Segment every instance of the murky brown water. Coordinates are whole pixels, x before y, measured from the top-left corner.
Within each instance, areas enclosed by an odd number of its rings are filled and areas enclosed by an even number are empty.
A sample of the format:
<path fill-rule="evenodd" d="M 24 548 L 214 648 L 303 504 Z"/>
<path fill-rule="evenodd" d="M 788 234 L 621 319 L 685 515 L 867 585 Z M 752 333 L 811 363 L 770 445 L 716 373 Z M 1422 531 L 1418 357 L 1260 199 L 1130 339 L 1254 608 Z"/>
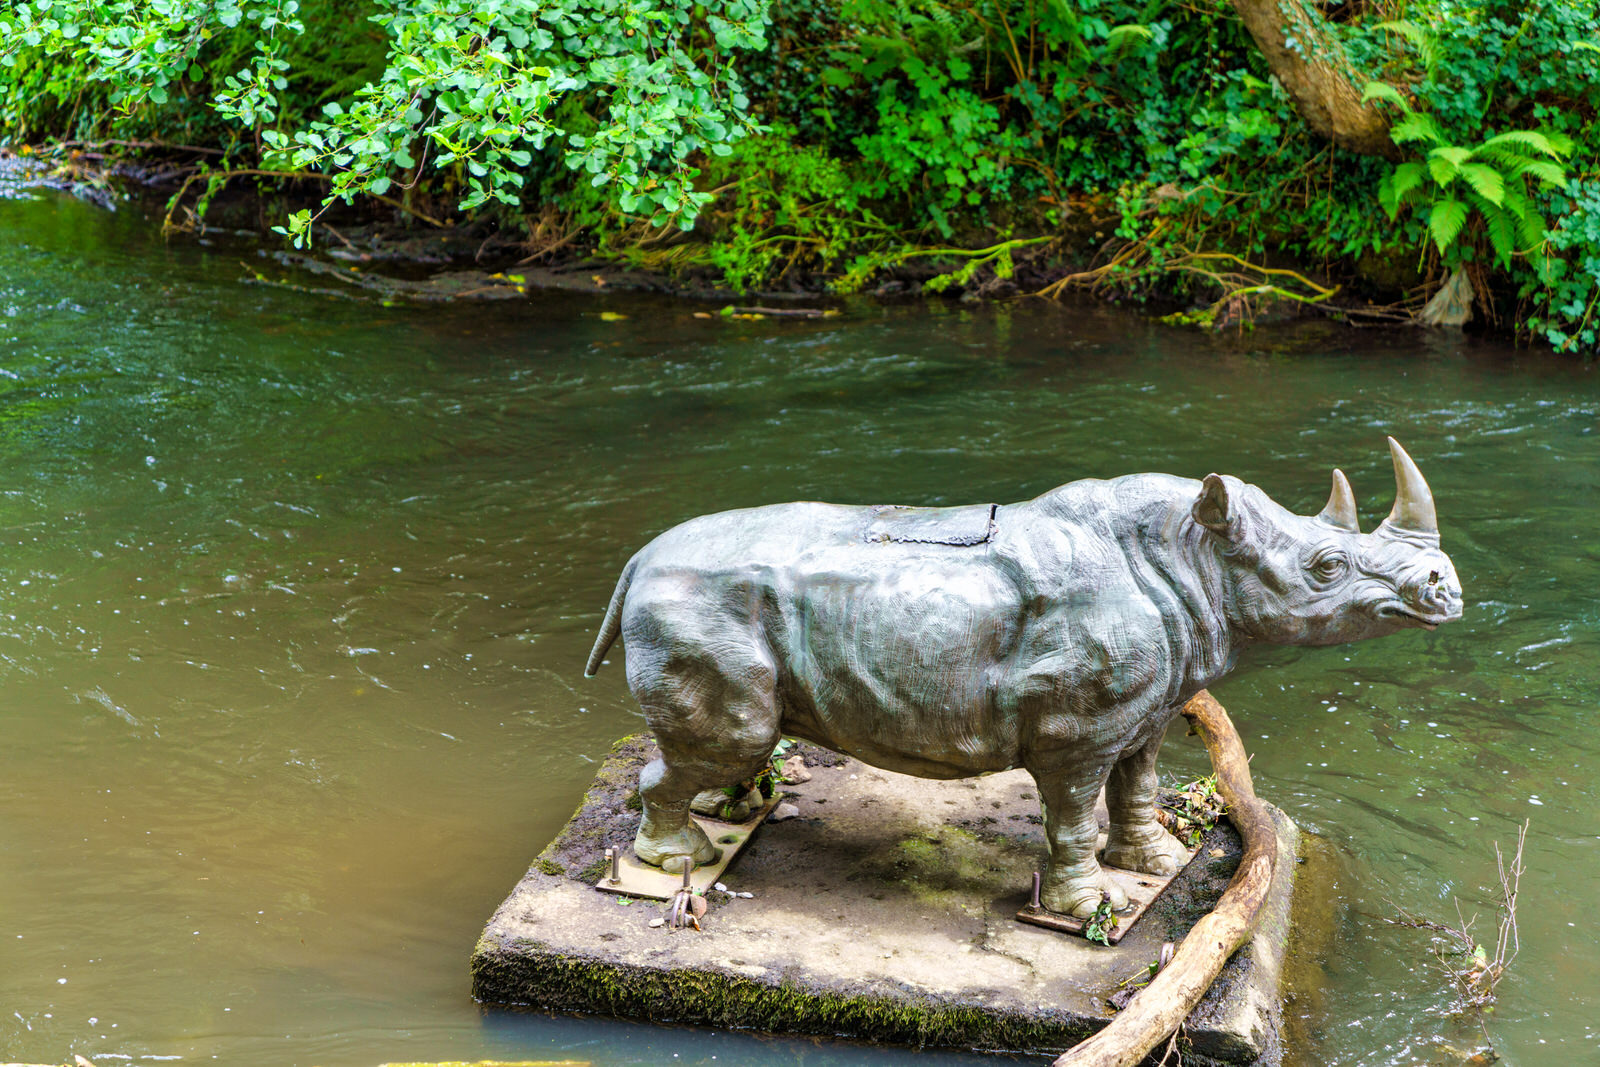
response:
<path fill-rule="evenodd" d="M 620 565 L 650 535 L 694 513 L 789 499 L 924 503 L 1023 499 L 1069 479 L 1145 470 L 1238 473 L 1301 512 L 1321 507 L 1331 464 L 1351 474 L 1367 523 L 1386 512 L 1393 487 L 1382 435 L 1402 439 L 1428 475 L 1471 603 L 1464 624 L 1355 647 L 1258 655 L 1219 690 L 1254 750 L 1257 788 L 1322 838 L 1316 912 L 1333 935 L 1300 955 L 1295 1056 L 1303 1063 L 1431 1063 L 1438 1034 L 1466 1047 L 1419 935 L 1380 923 L 1391 903 L 1446 921 L 1453 895 L 1478 908 L 1502 845 L 1530 818 L 1521 949 L 1490 1029 L 1514 1064 L 1600 1063 L 1594 880 L 1599 876 L 1599 600 L 1600 381 L 1587 368 L 1458 337 L 1317 330 L 1217 340 L 1093 308 L 859 308 L 828 322 L 696 320 L 691 306 L 638 299 L 541 298 L 516 307 L 391 308 L 243 285 L 239 248 L 161 245 L 148 220 L 48 194 L 0 202 L 0 1059 L 343 1065 L 402 1058 L 570 1055 L 600 1064 L 909 1062 L 914 1053 L 481 1010 L 467 998 L 466 960 L 483 921 L 567 815 L 608 744 L 640 723 L 619 671 L 584 681 L 581 666 Z M 1175 774 L 1204 766 L 1199 749 L 1175 743 L 1164 763 Z"/>

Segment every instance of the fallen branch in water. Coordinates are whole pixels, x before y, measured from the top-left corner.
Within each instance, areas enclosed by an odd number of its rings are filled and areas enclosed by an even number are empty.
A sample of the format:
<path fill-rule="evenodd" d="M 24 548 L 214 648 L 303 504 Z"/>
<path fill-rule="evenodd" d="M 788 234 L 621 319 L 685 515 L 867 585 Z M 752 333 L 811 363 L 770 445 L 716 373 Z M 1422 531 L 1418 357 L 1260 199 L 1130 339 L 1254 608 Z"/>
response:
<path fill-rule="evenodd" d="M 777 308 L 761 306 L 730 306 L 724 313 L 734 315 L 755 315 L 781 317 L 820 318 L 837 316 L 838 312 L 830 309 L 804 308 Z"/>
<path fill-rule="evenodd" d="M 1239 868 L 1214 909 L 1200 919 L 1179 944 L 1171 960 L 1105 1028 L 1055 1059 L 1053 1067 L 1131 1067 L 1179 1028 L 1230 957 L 1253 933 L 1277 871 L 1278 833 L 1266 805 L 1255 796 L 1245 750 L 1224 708 L 1206 691 L 1199 692 L 1181 709 L 1207 747 L 1230 820 L 1243 839 L 1244 849 Z"/>
<path fill-rule="evenodd" d="M 1520 949 L 1517 925 L 1517 901 L 1521 876 L 1525 870 L 1523 855 L 1528 821 L 1519 828 L 1515 853 L 1508 863 L 1496 841 L 1494 845 L 1501 895 L 1498 903 L 1499 921 L 1493 954 L 1472 935 L 1477 915 L 1468 918 L 1462 915 L 1459 899 L 1455 901 L 1458 924 L 1452 926 L 1418 917 L 1390 902 L 1398 917 L 1384 917 L 1384 921 L 1394 925 L 1427 931 L 1432 934 L 1431 949 L 1437 966 L 1456 993 L 1455 1013 L 1472 1013 L 1490 1053 L 1495 1047 L 1486 1027 L 1485 1015 L 1495 1001 L 1497 985 Z"/>

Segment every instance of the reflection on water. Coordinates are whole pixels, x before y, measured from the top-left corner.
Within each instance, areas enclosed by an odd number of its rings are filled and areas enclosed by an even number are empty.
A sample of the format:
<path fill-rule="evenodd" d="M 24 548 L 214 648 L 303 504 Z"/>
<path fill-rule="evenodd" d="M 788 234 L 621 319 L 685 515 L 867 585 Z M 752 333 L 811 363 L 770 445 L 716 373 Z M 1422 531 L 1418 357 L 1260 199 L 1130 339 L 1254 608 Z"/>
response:
<path fill-rule="evenodd" d="M 1332 464 L 1349 472 L 1368 527 L 1388 511 L 1393 485 L 1382 435 L 1393 432 L 1423 465 L 1470 602 L 1463 624 L 1345 648 L 1261 652 L 1219 689 L 1253 749 L 1257 788 L 1319 837 L 1317 933 L 1300 946 L 1295 1052 L 1301 1063 L 1426 1063 L 1448 1002 L 1418 935 L 1380 923 L 1392 906 L 1449 920 L 1454 896 L 1486 913 L 1497 842 L 1531 818 L 1519 956 L 1491 1025 L 1513 1063 L 1583 1063 L 1600 1055 L 1592 882 L 1600 873 L 1600 827 L 1591 784 L 1600 765 L 1596 580 L 1600 389 L 1586 368 L 1459 337 L 1327 330 L 1213 339 L 1086 308 L 857 308 L 832 321 L 695 320 L 695 308 L 641 299 L 540 299 L 515 308 L 386 308 L 244 285 L 246 249 L 160 244 L 149 221 L 52 195 L 0 201 L 0 672 L 0 1058 L 217 1059 L 233 1064 L 371 1064 L 386 1058 L 574 1055 L 600 1064 L 901 1062 L 913 1053 L 492 1011 L 467 1000 L 466 959 L 483 921 L 570 811 L 603 751 L 640 722 L 619 672 L 584 681 L 581 666 L 621 563 L 654 532 L 703 511 L 793 499 L 919 503 L 1024 499 L 1071 478 L 1148 470 L 1238 473 L 1302 513 L 1320 508 Z M 1175 774 L 1204 766 L 1199 748 L 1175 742 L 1164 761 Z"/>

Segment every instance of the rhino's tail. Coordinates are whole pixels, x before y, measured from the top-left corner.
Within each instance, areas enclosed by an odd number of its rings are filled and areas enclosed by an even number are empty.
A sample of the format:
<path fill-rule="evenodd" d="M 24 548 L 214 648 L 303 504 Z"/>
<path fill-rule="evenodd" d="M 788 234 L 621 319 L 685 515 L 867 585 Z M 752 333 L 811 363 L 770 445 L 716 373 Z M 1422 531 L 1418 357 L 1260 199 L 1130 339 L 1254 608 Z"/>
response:
<path fill-rule="evenodd" d="M 595 676 L 604 656 L 620 633 L 621 627 L 620 617 L 627 592 L 637 565 L 636 556 L 624 568 L 606 610 L 596 642 L 588 658 L 584 673 L 586 678 Z"/>

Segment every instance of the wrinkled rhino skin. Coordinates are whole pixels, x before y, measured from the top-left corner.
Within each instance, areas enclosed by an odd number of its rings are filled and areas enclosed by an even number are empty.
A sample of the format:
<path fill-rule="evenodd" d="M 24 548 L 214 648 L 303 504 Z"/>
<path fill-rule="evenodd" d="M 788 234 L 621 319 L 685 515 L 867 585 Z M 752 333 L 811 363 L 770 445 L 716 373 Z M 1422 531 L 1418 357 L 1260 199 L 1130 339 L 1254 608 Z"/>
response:
<path fill-rule="evenodd" d="M 1156 758 L 1165 727 L 1188 697 L 1221 678 L 1251 644 L 1329 645 L 1436 625 L 1461 617 L 1461 587 L 1450 560 L 1441 551 L 1431 494 L 1409 457 L 1390 439 L 1398 487 L 1395 509 L 1372 533 L 1360 533 L 1349 483 L 1335 470 L 1329 506 L 1318 517 L 1293 516 L 1253 485 L 1213 474 L 1200 481 L 1158 474 L 1073 482 L 1024 503 L 959 509 L 900 509 L 793 503 L 700 516 L 665 532 L 639 551 L 623 570 L 586 671 L 591 676 L 619 633 L 625 640 L 627 679 L 662 751 L 640 776 L 644 812 L 634 847 L 648 863 L 683 854 L 708 863 L 717 850 L 687 814 L 697 792 L 742 781 L 762 768 L 782 735 L 804 738 L 883 768 L 929 778 L 956 778 L 1023 766 L 1038 782 L 1049 849 L 1041 899 L 1052 911 L 1085 916 L 1108 894 L 1119 909 L 1126 899 L 1098 866 L 1094 802 L 1104 785 L 1111 819 L 1104 859 L 1115 866 L 1169 874 L 1184 851 L 1156 819 Z"/>

